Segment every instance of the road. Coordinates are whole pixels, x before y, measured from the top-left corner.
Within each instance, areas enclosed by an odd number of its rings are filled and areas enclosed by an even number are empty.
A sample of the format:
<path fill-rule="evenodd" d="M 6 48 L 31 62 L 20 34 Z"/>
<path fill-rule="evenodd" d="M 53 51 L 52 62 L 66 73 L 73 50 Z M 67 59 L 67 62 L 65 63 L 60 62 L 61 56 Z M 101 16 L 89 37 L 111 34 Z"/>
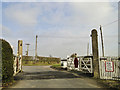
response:
<path fill-rule="evenodd" d="M 101 88 L 101 86 L 96 83 L 97 82 L 92 79 L 87 78 L 83 78 L 83 77 L 66 71 L 61 71 L 55 70 L 51 68 L 49 67 L 51 66 L 23 66 L 23 72 L 17 75 L 16 77 L 17 83 L 9 88 Z"/>

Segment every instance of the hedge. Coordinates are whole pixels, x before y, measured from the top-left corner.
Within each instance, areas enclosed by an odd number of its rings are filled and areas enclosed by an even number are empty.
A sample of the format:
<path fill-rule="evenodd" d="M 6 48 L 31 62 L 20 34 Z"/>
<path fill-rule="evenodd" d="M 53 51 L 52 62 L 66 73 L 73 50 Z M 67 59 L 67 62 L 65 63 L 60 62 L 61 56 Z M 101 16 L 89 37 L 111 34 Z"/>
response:
<path fill-rule="evenodd" d="M 6 41 L 2 39 L 0 39 L 0 43 L 2 40 L 2 47 L 0 47 L 0 48 L 2 51 L 2 82 L 4 83 L 11 82 L 13 79 L 13 72 L 14 74 L 13 64 L 14 60 L 13 62 L 13 51 L 9 43 Z"/>
<path fill-rule="evenodd" d="M 31 64 L 36 65 L 46 65 L 59 64 L 60 62 L 60 58 L 52 57 L 42 57 L 38 56 L 37 58 L 38 60 L 37 61 L 33 59 L 36 59 L 32 56 L 23 56 L 22 64 L 25 65 L 33 65 Z"/>
<path fill-rule="evenodd" d="M 2 48 L 1 50 L 2 45 L 2 41 L 0 39 L 0 84 L 2 80 Z"/>

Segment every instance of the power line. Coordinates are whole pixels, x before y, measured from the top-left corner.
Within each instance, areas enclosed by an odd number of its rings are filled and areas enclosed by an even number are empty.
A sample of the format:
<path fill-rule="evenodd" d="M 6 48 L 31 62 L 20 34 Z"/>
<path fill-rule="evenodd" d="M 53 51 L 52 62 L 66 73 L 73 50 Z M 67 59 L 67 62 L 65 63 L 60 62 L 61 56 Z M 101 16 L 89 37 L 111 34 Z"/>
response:
<path fill-rule="evenodd" d="M 64 37 L 58 36 L 47 36 L 45 35 L 41 36 L 41 35 L 38 37 L 45 38 L 58 38 L 71 39 L 75 39 L 88 38 L 87 36 L 81 36 L 80 34 L 80 37 L 66 37 L 62 36 Z M 116 20 L 102 26 L 103 27 L 105 27 L 114 23 L 120 20 L 120 18 Z M 106 37 L 110 37 L 112 36 L 108 36 Z"/>
<path fill-rule="evenodd" d="M 105 27 L 116 22 L 120 20 L 120 18 L 116 20 L 107 24 L 106 24 L 101 27 Z"/>
<path fill-rule="evenodd" d="M 33 50 L 28 50 L 30 51 L 34 51 L 36 49 L 31 49 Z"/>
<path fill-rule="evenodd" d="M 48 36 L 44 35 L 46 36 L 38 36 L 41 38 L 57 38 L 70 39 L 75 39 L 86 38 L 90 38 L 87 36 L 75 37 L 71 37 L 59 36 Z"/>
<path fill-rule="evenodd" d="M 57 36 L 38 36 L 41 38 L 55 38 L 53 39 L 57 38 L 60 39 L 58 38 L 63 39 L 78 39 L 89 38 L 89 34 L 88 36 L 78 37 L 65 37 L 59 36 L 61 37 Z M 116 35 L 107 35 L 104 37 L 114 37 L 118 35 Z"/>

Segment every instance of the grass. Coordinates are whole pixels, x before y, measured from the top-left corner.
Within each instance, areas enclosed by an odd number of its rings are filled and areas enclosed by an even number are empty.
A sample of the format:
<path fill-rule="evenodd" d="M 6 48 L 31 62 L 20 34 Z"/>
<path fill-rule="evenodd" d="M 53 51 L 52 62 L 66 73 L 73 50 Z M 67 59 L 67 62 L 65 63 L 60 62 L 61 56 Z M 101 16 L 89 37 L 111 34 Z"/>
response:
<path fill-rule="evenodd" d="M 117 90 L 120 90 L 120 81 L 114 80 L 105 80 L 97 79 L 97 82 L 104 85 L 102 86 L 104 87 L 113 88 Z"/>
<path fill-rule="evenodd" d="M 62 69 L 61 65 L 62 64 L 53 64 L 51 67 L 51 68 L 59 70 L 67 70 L 63 68 Z"/>
<path fill-rule="evenodd" d="M 35 63 L 37 64 L 23 64 L 23 66 L 45 66 L 43 65 L 47 66 L 45 65 L 50 65 L 52 64 L 47 64 L 39 63 L 41 64 Z"/>
<path fill-rule="evenodd" d="M 50 65 L 57 64 L 59 62 L 50 62 L 44 61 L 46 62 L 42 61 L 35 61 L 27 60 L 29 61 L 24 61 L 22 62 L 23 66 L 37 66 Z"/>
<path fill-rule="evenodd" d="M 61 67 L 61 65 L 59 64 L 54 64 L 51 66 L 56 67 Z"/>
<path fill-rule="evenodd" d="M 21 65 L 26 66 L 41 66 L 52 65 L 56 65 L 54 64 L 58 65 L 55 63 L 49 63 L 45 62 L 47 63 L 35 62 L 37 63 L 33 62 L 27 62 L 29 63 L 24 63 Z"/>

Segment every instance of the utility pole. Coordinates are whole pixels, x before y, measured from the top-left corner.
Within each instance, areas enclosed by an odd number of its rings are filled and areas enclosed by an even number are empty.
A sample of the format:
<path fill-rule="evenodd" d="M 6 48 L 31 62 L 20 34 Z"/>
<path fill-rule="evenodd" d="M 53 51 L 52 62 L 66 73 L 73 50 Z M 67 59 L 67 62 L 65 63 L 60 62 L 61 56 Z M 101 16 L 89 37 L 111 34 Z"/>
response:
<path fill-rule="evenodd" d="M 89 42 L 87 45 L 87 56 L 89 56 Z"/>
<path fill-rule="evenodd" d="M 36 34 L 36 42 L 35 53 L 35 61 L 37 58 L 37 40 L 38 36 Z"/>
<path fill-rule="evenodd" d="M 102 30 L 102 26 L 100 24 L 100 27 L 101 37 L 102 49 L 102 55 L 104 58 L 104 50 L 103 39 Z"/>
<path fill-rule="evenodd" d="M 28 56 L 29 46 L 30 44 L 27 43 L 27 45 L 26 43 L 27 47 L 26 56 Z"/>

